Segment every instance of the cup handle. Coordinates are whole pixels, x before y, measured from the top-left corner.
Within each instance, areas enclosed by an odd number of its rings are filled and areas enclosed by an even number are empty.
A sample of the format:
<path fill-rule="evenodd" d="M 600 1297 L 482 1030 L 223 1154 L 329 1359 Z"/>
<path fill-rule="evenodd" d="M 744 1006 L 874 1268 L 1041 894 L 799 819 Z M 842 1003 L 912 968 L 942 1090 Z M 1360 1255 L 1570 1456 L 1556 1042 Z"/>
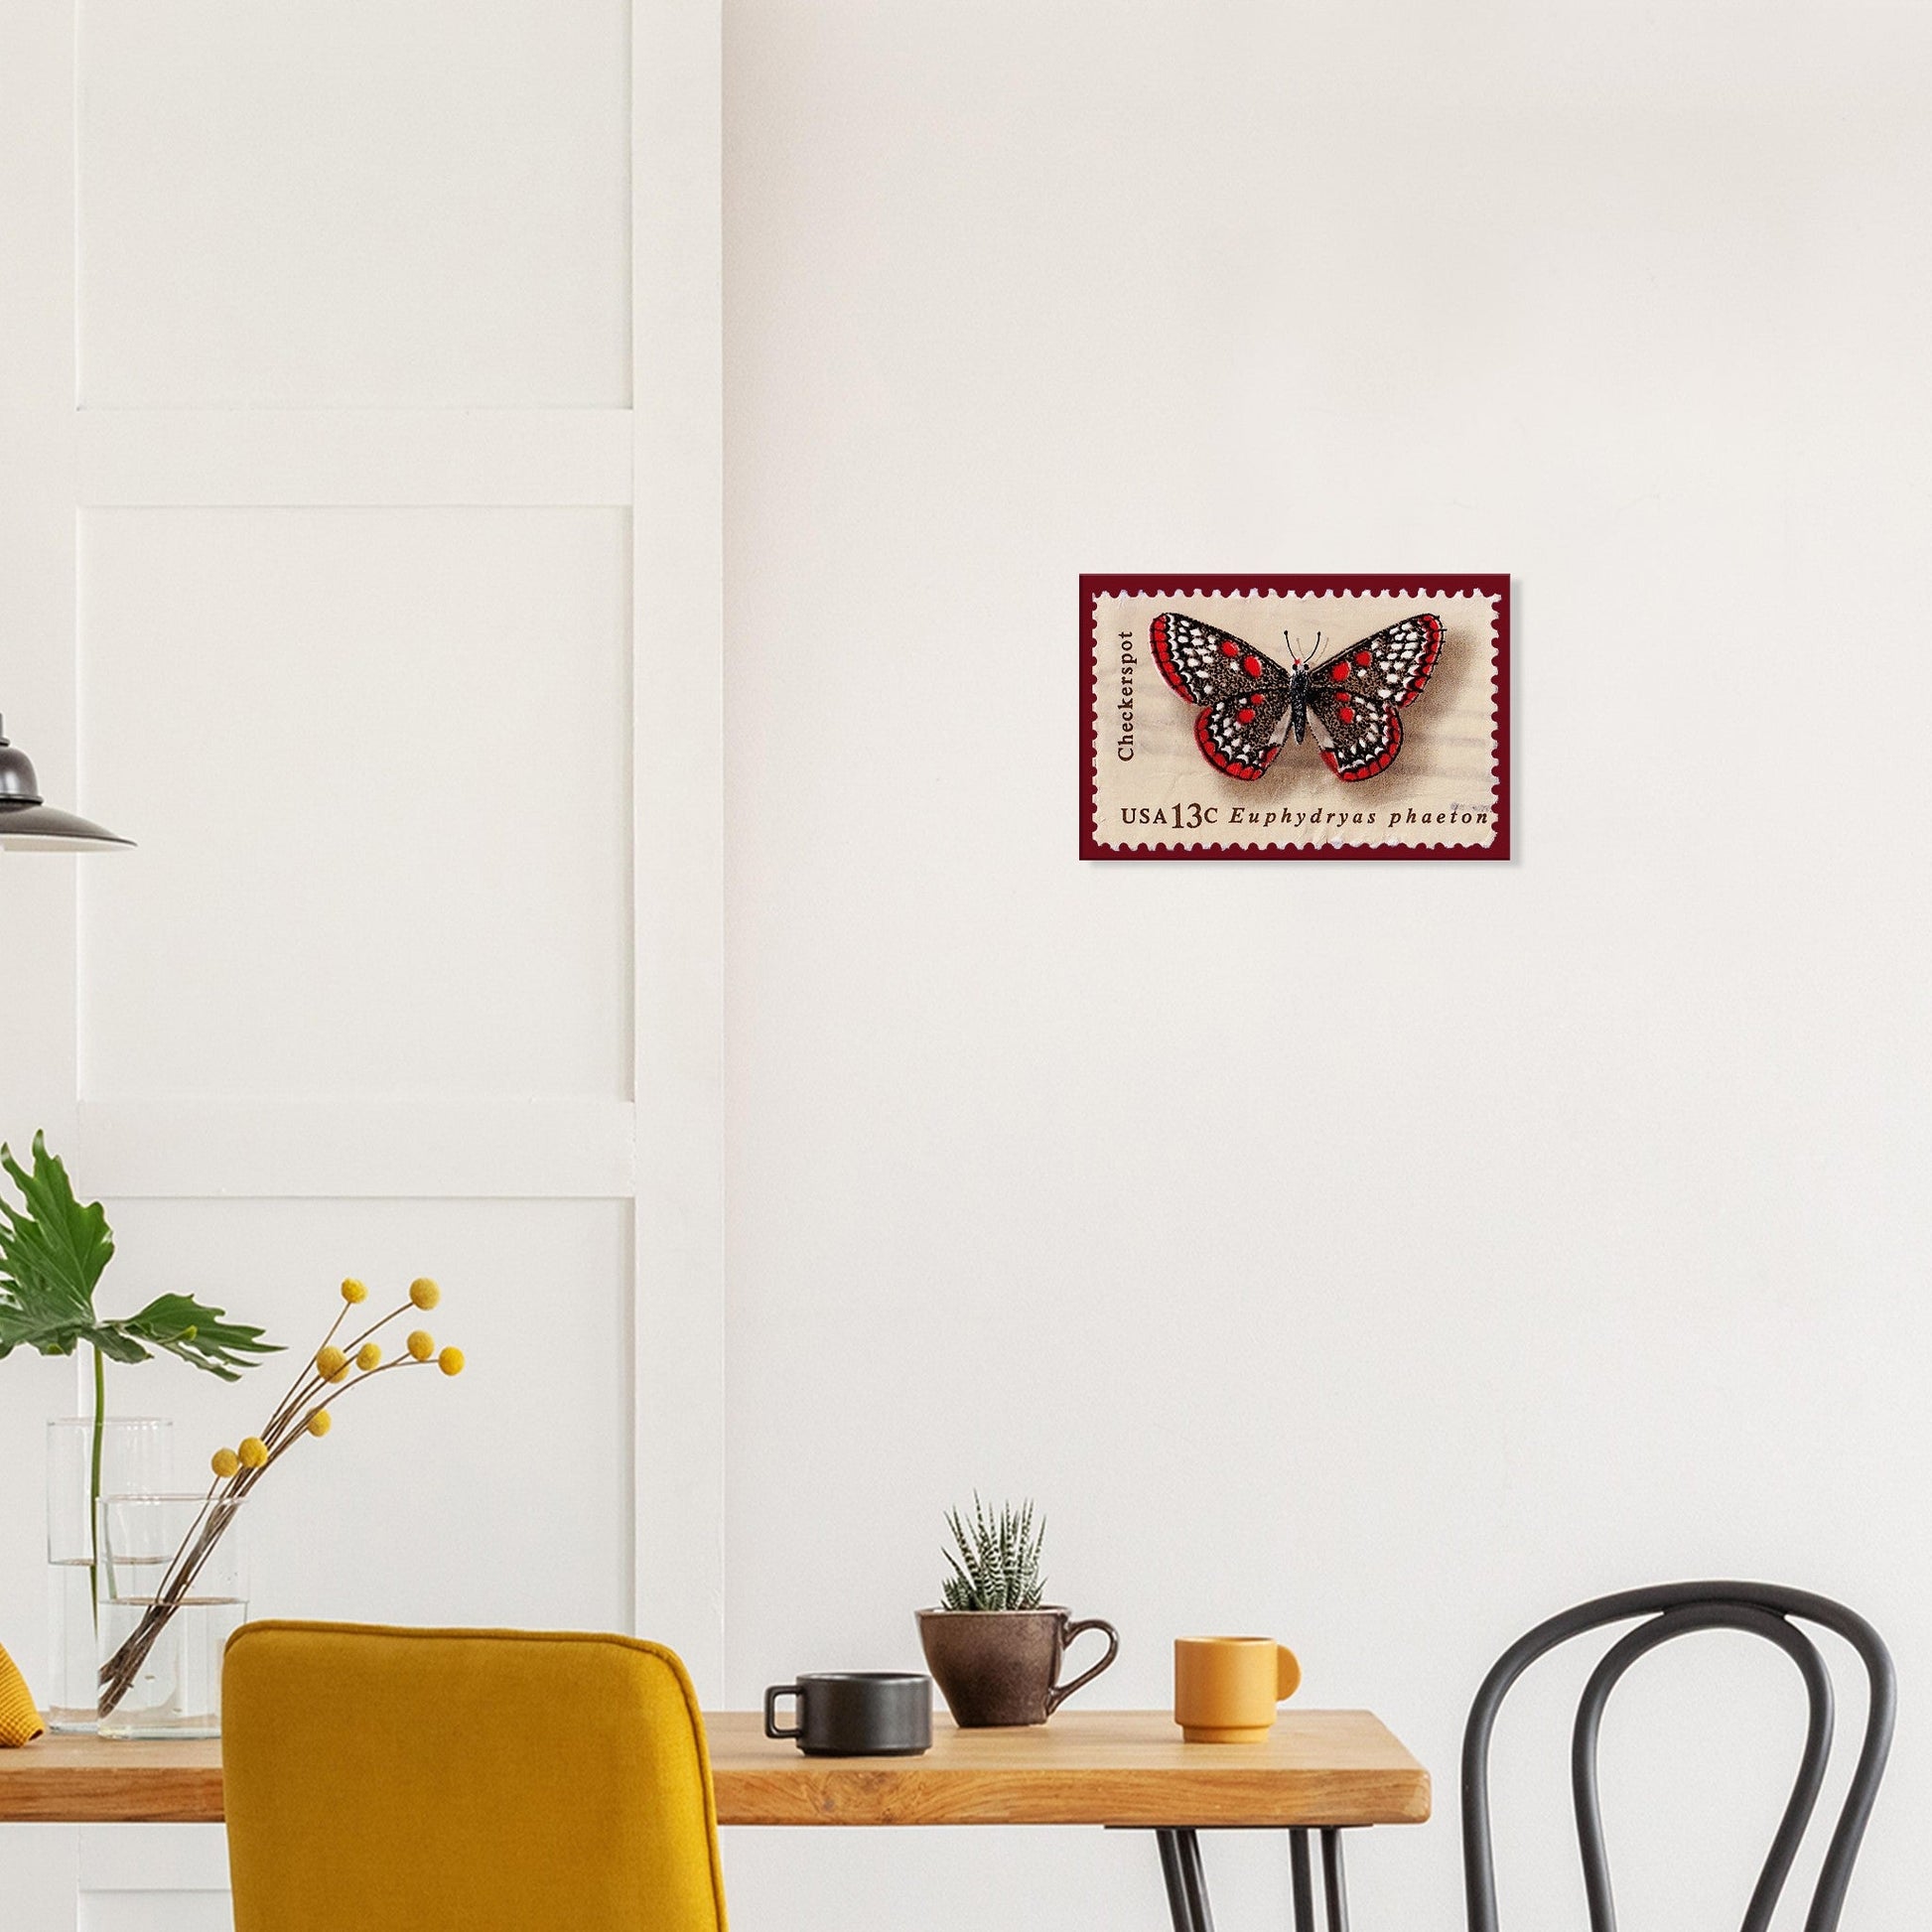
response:
<path fill-rule="evenodd" d="M 763 1701 L 763 1728 L 766 1736 L 775 1739 L 796 1739 L 802 1735 L 802 1696 L 798 1685 L 793 1683 L 766 1688 Z M 787 1729 L 777 1726 L 775 1706 L 778 1700 L 787 1695 L 798 1701 L 794 1713 L 798 1721 L 793 1728 Z"/>
<path fill-rule="evenodd" d="M 1098 1618 L 1068 1622 L 1063 1633 L 1063 1647 L 1068 1647 L 1076 1636 L 1088 1630 L 1097 1630 L 1105 1633 L 1109 1644 L 1106 1654 L 1097 1664 L 1069 1682 L 1049 1689 L 1046 1701 L 1046 1713 L 1050 1716 L 1067 1697 L 1107 1669 L 1115 1660 L 1119 1646 L 1118 1633 L 1110 1623 Z"/>
<path fill-rule="evenodd" d="M 1296 1654 L 1286 1646 L 1278 1644 L 1278 1702 L 1287 1700 L 1299 1689 L 1302 1681 L 1302 1670 Z"/>

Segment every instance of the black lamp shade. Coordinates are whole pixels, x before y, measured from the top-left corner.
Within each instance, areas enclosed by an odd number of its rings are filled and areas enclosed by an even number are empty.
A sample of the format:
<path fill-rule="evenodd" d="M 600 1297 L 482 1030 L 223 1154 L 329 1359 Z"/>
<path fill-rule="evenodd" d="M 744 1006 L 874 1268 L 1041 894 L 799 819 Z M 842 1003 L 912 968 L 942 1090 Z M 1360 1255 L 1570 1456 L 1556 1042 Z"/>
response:
<path fill-rule="evenodd" d="M 81 851 L 129 847 L 132 843 L 83 818 L 46 805 L 40 794 L 37 774 L 26 754 L 9 743 L 0 727 L 0 849 L 51 851 Z"/>

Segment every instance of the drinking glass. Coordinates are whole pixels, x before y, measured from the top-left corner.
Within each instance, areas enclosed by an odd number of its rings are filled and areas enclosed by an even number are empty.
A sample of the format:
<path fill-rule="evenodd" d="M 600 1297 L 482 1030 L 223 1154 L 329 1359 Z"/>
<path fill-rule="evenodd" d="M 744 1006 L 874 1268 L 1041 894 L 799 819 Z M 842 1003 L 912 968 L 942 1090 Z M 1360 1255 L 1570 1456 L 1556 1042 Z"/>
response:
<path fill-rule="evenodd" d="M 98 1731 L 102 1737 L 210 1737 L 219 1735 L 222 1655 L 228 1638 L 247 1616 L 240 1501 L 195 1493 L 104 1495 L 99 1505 L 100 1672 Z"/>
<path fill-rule="evenodd" d="M 50 1421 L 47 1439 L 47 1542 L 49 1588 L 49 1637 L 46 1722 L 54 1731 L 91 1731 L 96 1728 L 97 1611 L 93 1495 L 94 1422 L 86 1416 Z M 100 1429 L 100 1492 L 166 1491 L 172 1483 L 172 1424 L 162 1418 L 108 1417 Z"/>

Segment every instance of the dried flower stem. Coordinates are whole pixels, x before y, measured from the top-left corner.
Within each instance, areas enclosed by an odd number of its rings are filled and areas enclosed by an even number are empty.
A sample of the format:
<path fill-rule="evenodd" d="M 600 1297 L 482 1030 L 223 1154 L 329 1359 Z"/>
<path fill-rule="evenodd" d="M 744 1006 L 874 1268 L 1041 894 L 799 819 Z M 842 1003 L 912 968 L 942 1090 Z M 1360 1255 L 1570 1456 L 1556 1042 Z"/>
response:
<path fill-rule="evenodd" d="M 111 1715 L 128 1693 L 163 1629 L 183 1602 L 242 1501 L 268 1469 L 348 1390 L 392 1369 L 436 1366 L 438 1358 L 403 1354 L 371 1368 L 328 1378 L 315 1365 L 341 1329 L 352 1304 L 346 1300 L 321 1345 L 299 1373 L 257 1440 L 267 1454 L 253 1467 L 244 1462 L 228 1476 L 216 1475 L 155 1593 L 133 1630 L 99 1671 L 99 1717 Z M 363 1329 L 345 1347 L 346 1369 L 353 1369 L 357 1352 L 372 1336 L 418 1306 L 413 1297 Z"/>

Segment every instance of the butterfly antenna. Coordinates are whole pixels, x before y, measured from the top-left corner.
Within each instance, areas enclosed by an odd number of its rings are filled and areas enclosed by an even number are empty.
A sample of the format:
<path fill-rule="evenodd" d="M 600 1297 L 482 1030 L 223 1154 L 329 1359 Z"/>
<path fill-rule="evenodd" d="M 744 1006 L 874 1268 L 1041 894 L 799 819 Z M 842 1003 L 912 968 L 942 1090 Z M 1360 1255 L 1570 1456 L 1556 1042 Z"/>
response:
<path fill-rule="evenodd" d="M 1284 633 L 1285 640 L 1289 649 L 1293 664 L 1298 666 L 1304 661 L 1296 651 L 1294 646 L 1292 632 L 1285 628 Z"/>

